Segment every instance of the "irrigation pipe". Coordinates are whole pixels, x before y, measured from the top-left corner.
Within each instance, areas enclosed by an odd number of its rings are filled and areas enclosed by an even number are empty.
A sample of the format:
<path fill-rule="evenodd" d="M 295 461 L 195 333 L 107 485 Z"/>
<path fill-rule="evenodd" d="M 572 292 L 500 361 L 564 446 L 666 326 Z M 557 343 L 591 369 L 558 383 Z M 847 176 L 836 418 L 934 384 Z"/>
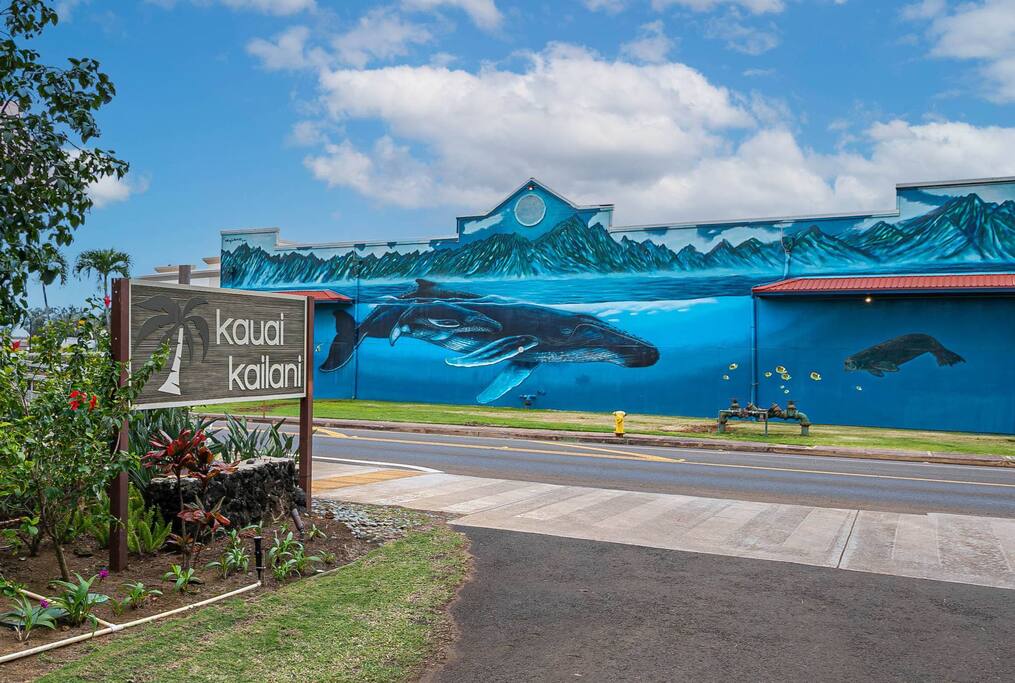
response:
<path fill-rule="evenodd" d="M 39 646 L 23 651 L 0 656 L 0 664 L 86 640 L 96 637 L 120 631 L 194 609 L 261 587 L 263 582 L 259 581 L 254 584 L 231 591 L 224 594 L 157 614 L 142 618 L 123 624 L 113 624 L 106 622 L 109 626 L 95 631 Z M 36 596 L 25 591 L 31 598 Z"/>

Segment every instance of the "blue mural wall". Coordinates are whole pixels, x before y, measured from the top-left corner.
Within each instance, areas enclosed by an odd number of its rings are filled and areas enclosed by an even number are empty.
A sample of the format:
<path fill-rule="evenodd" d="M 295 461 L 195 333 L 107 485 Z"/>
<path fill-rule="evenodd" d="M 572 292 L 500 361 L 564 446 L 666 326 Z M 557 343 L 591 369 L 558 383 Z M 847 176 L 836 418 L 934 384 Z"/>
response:
<path fill-rule="evenodd" d="M 318 306 L 315 334 L 319 396 L 520 406 L 525 399 L 540 407 L 712 416 L 733 397 L 750 400 L 755 377 L 760 405 L 792 398 L 817 422 L 1013 432 L 1012 361 L 995 349 L 1013 331 L 1004 328 L 1013 299 L 949 299 L 882 301 L 865 306 L 861 299 L 757 301 L 751 299 L 751 286 L 789 276 L 846 274 L 1011 271 L 1015 266 L 1015 183 L 1003 182 L 899 188 L 897 212 L 880 215 L 614 228 L 611 205 L 577 206 L 532 179 L 487 214 L 458 218 L 454 237 L 418 242 L 300 245 L 281 243 L 277 230 L 222 233 L 222 286 L 255 289 L 330 288 L 356 300 L 352 306 Z M 936 344 L 963 359 L 939 365 Z M 899 338 L 860 357 L 848 369 L 846 358 Z M 960 411 L 933 402 L 966 401 Z"/>

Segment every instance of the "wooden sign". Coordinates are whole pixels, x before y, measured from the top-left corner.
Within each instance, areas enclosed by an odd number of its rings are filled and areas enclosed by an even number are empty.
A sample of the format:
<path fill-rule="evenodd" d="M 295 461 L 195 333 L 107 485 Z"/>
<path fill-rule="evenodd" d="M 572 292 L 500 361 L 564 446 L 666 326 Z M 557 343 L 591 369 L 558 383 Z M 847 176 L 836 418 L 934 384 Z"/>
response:
<path fill-rule="evenodd" d="M 132 363 L 143 362 L 165 343 L 169 344 L 169 357 L 165 366 L 149 380 L 134 405 L 138 409 L 182 406 L 259 399 L 302 398 L 307 395 L 308 363 L 312 362 L 307 353 L 307 297 L 202 287 L 131 281 L 129 285 L 129 350 Z"/>

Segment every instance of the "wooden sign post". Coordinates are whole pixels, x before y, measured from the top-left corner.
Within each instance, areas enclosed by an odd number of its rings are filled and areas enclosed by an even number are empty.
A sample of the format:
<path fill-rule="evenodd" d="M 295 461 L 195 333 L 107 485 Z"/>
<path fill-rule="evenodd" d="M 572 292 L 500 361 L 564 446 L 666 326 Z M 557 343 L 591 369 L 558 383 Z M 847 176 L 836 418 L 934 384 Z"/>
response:
<path fill-rule="evenodd" d="M 263 399 L 300 398 L 299 484 L 306 494 L 307 507 L 311 504 L 313 416 L 313 299 L 309 297 L 159 283 L 135 282 L 120 278 L 113 283 L 111 337 L 114 360 L 130 363 L 142 363 L 168 342 L 170 355 L 165 366 L 151 377 L 131 407 L 138 410 Z M 110 541 L 110 569 L 117 572 L 127 567 L 126 535 L 128 486 L 126 473 L 119 474 L 110 486 L 110 513 L 113 518 Z M 129 447 L 127 422 L 120 430 L 117 446 L 125 450 Z"/>

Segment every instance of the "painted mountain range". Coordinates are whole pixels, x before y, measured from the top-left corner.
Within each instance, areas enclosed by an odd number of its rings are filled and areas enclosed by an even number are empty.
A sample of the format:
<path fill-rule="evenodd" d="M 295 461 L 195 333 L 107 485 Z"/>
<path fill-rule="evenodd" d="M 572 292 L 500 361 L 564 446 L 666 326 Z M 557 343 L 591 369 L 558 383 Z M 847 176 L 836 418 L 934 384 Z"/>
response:
<path fill-rule="evenodd" d="M 354 250 L 323 259 L 312 253 L 289 252 L 277 255 L 243 244 L 222 254 L 223 281 L 229 287 L 254 287 L 285 283 L 325 283 L 353 279 L 409 279 L 423 277 L 528 277 L 544 275 L 638 273 L 665 271 L 701 271 L 782 272 L 788 254 L 791 272 L 846 271 L 924 264 L 1015 264 L 1015 200 L 998 204 L 983 201 L 976 193 L 955 198 L 922 215 L 893 223 L 879 222 L 867 228 L 830 235 L 814 224 L 785 237 L 785 245 L 779 240 L 765 242 L 753 237 L 735 245 L 724 239 L 704 253 L 691 244 L 676 251 L 647 239 L 639 241 L 624 235 L 617 239 L 598 223 L 588 227 L 575 216 L 558 224 L 555 228 L 533 240 L 517 233 L 495 234 L 482 241 L 405 253 L 359 256 Z"/>

